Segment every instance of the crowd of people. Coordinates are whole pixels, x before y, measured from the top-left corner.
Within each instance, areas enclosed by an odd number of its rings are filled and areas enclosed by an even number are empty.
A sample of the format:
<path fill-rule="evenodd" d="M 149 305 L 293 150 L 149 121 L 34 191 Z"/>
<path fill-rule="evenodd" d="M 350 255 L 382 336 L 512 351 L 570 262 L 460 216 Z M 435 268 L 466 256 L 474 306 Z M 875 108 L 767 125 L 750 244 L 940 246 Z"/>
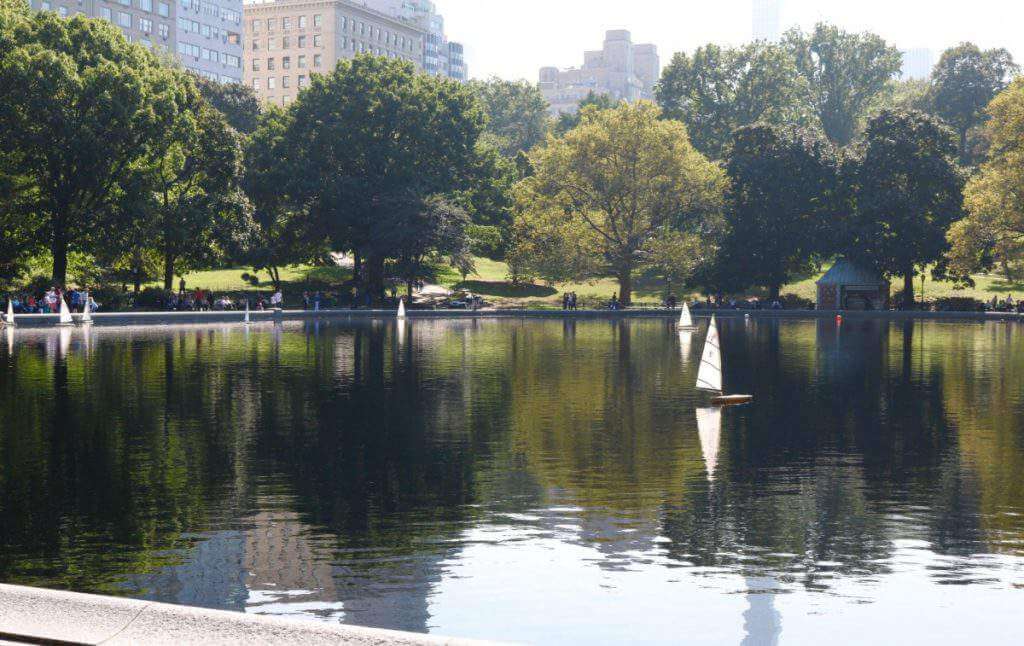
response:
<path fill-rule="evenodd" d="M 563 294 L 562 305 L 562 309 L 568 311 L 573 311 L 578 310 L 578 295 L 574 292 L 567 292 Z"/>
<path fill-rule="evenodd" d="M 99 305 L 87 291 L 74 288 L 66 290 L 56 286 L 48 289 L 42 294 L 38 296 L 30 292 L 18 293 L 11 296 L 11 304 L 15 313 L 32 314 L 60 313 L 60 302 L 65 299 L 71 312 L 83 313 L 88 305 L 89 312 L 99 311 Z"/>
<path fill-rule="evenodd" d="M 988 310 L 995 312 L 1024 313 L 1024 298 L 1019 301 L 1015 301 L 1011 293 L 1002 301 L 995 295 L 988 305 Z"/>

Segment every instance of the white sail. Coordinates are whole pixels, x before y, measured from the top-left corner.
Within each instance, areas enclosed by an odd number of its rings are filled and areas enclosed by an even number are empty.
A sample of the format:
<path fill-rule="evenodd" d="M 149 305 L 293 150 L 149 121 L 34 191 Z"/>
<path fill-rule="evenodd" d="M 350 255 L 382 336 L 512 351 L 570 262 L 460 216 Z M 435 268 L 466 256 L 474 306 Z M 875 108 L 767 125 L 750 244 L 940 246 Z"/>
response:
<path fill-rule="evenodd" d="M 404 303 L 404 299 L 400 299 L 399 304 L 397 317 L 400 319 L 406 318 L 406 309 Z"/>
<path fill-rule="evenodd" d="M 678 326 L 681 329 L 686 329 L 695 327 L 693 321 L 690 310 L 687 303 L 684 301 L 682 305 L 680 320 Z"/>
<path fill-rule="evenodd" d="M 702 408 L 696 410 L 696 416 L 699 436 L 709 482 L 714 481 L 718 458 L 720 444 L 721 422 L 722 409 L 718 408 Z"/>
<path fill-rule="evenodd" d="M 14 316 L 13 303 L 12 299 L 8 298 L 8 304 L 6 318 L 6 323 L 8 326 L 15 327 L 15 320 Z"/>
<path fill-rule="evenodd" d="M 59 324 L 62 326 L 73 325 L 73 318 L 66 301 L 62 296 L 60 299 L 60 315 Z"/>
<path fill-rule="evenodd" d="M 84 297 L 83 313 L 80 320 L 81 324 L 90 324 L 93 320 L 91 314 L 91 310 L 90 297 L 87 291 Z"/>
<path fill-rule="evenodd" d="M 712 316 L 709 326 L 700 366 L 696 385 L 697 389 L 720 393 L 722 392 L 722 362 L 718 329 L 715 317 Z"/>

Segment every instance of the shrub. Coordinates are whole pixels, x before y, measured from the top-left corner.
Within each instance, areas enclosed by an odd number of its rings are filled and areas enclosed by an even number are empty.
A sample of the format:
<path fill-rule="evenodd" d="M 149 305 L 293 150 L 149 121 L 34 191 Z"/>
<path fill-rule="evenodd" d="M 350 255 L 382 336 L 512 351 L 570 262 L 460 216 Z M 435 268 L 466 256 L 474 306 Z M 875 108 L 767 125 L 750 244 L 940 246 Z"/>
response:
<path fill-rule="evenodd" d="M 984 302 L 970 297 L 946 297 L 937 299 L 933 302 L 937 311 L 953 311 L 970 312 L 984 310 Z"/>
<path fill-rule="evenodd" d="M 134 302 L 136 308 L 156 309 L 161 308 L 168 298 L 168 294 L 162 289 L 154 287 L 147 287 L 138 294 Z"/>

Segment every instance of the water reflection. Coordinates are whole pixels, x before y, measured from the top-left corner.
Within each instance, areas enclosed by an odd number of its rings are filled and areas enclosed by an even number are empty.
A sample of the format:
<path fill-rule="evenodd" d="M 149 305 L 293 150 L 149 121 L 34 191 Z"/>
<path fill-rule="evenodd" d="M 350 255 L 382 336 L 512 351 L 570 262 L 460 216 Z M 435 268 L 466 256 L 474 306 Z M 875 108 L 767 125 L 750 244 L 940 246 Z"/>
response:
<path fill-rule="evenodd" d="M 759 644 L 816 639 L 848 621 L 859 636 L 889 639 L 908 613 L 923 613 L 936 639 L 966 628 L 999 642 L 999 620 L 1013 616 L 1024 581 L 1024 411 L 1020 327 L 1002 324 L 887 323 L 876 321 L 722 321 L 723 348 L 730 384 L 756 396 L 755 406 L 707 411 L 692 389 L 703 331 L 681 332 L 663 321 L 410 321 L 405 322 L 276 324 L 168 329 L 6 330 L 0 357 L 0 580 L 132 596 L 186 604 L 456 635 L 554 642 L 663 641 L 706 641 Z"/>

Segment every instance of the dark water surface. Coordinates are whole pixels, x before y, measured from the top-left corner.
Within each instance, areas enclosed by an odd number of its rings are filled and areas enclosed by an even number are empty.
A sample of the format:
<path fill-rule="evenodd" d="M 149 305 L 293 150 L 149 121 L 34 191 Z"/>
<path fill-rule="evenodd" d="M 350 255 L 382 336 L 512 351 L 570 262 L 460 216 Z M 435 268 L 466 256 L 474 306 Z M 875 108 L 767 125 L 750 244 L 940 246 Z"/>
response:
<path fill-rule="evenodd" d="M 719 429 L 698 428 L 695 410 L 707 403 L 693 388 L 704 331 L 680 335 L 669 321 L 583 322 L 494 320 L 233 327 L 0 332 L 0 581 L 129 596 L 192 605 L 461 636 L 555 643 L 647 642 L 734 643 L 1017 643 L 1024 600 L 1024 328 L 1015 324 L 873 323 L 726 321 L 722 328 L 728 390 L 755 394 L 755 405 L 725 412 Z"/>

